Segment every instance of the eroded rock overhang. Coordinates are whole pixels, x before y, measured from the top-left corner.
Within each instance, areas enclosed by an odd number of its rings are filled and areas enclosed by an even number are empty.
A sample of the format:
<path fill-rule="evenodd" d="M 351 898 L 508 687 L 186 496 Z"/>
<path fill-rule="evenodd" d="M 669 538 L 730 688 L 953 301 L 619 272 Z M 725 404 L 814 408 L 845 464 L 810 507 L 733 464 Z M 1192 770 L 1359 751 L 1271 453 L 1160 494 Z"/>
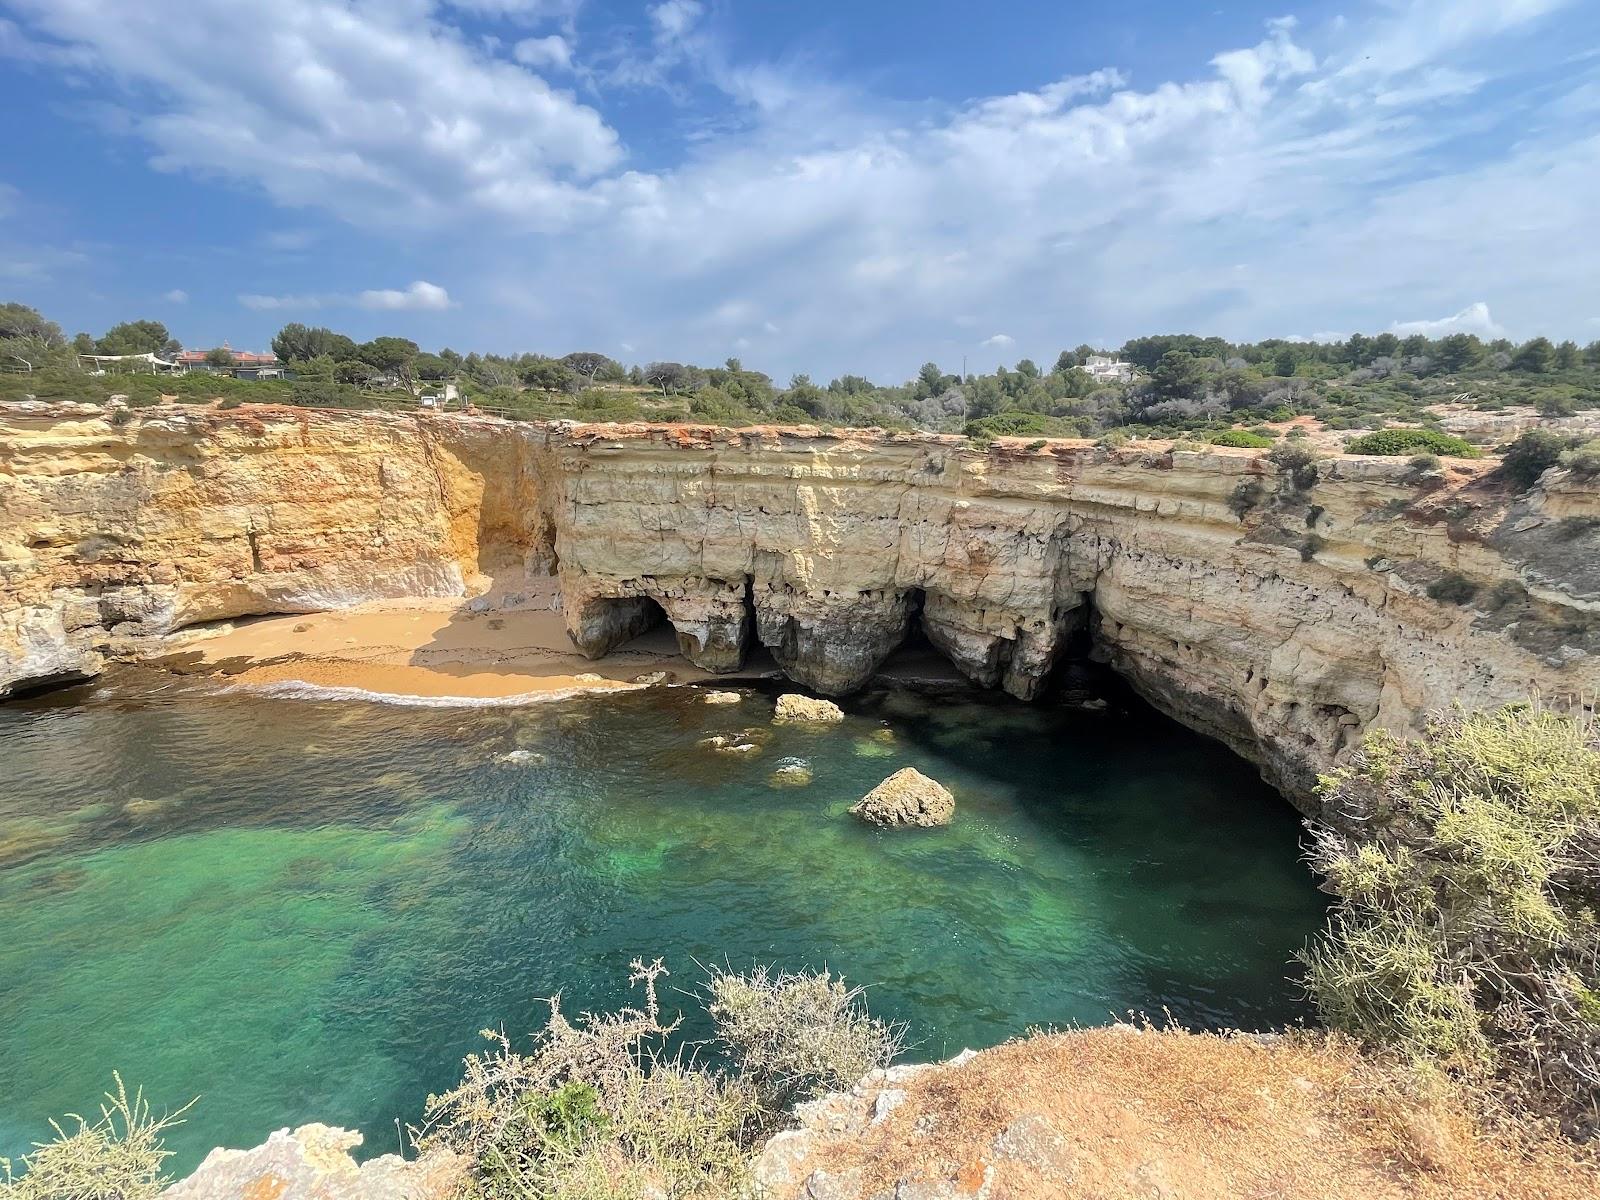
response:
<path fill-rule="evenodd" d="M 1528 496 L 1510 496 L 1470 464 L 1424 479 L 1402 459 L 1342 458 L 1322 464 L 1314 479 L 1280 473 L 1258 452 L 1174 453 L 1161 445 L 1111 451 L 1081 443 L 1003 441 L 984 448 L 936 435 L 554 424 L 276 409 L 146 409 L 113 423 L 102 412 L 0 410 L 0 689 L 94 674 L 106 658 L 138 657 L 186 624 L 258 613 L 311 611 L 391 596 L 468 594 L 486 583 L 558 571 L 569 633 L 583 650 L 600 655 L 654 621 L 670 620 L 685 654 L 710 671 L 732 670 L 760 643 L 797 682 L 831 695 L 859 688 L 911 631 L 920 631 L 972 680 L 1029 699 L 1041 691 L 1073 634 L 1090 627 L 1096 651 L 1157 706 L 1254 759 L 1273 782 L 1300 800 L 1370 725 L 1412 730 L 1434 708 L 1597 694 L 1600 493 L 1557 470 Z"/>

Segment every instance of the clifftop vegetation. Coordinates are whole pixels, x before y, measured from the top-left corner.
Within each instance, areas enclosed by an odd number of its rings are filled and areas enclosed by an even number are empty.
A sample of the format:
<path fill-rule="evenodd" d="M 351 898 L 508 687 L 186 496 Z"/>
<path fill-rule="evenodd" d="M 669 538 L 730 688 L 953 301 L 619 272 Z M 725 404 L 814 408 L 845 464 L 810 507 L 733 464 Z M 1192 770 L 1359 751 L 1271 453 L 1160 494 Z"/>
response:
<path fill-rule="evenodd" d="M 174 353 L 179 347 L 161 324 L 149 321 L 123 322 L 98 339 L 84 333 L 69 341 L 59 326 L 23 304 L 0 307 L 0 397 L 101 401 L 115 392 L 136 406 L 170 395 L 182 402 L 273 402 L 346 407 L 411 406 L 415 394 L 453 381 L 464 400 L 515 418 L 690 420 L 712 424 L 809 423 L 1022 436 L 1099 437 L 1111 433 L 1212 438 L 1233 429 L 1221 444 L 1239 445 L 1242 431 L 1270 440 L 1283 422 L 1309 417 L 1330 430 L 1372 429 L 1395 425 L 1436 430 L 1440 404 L 1490 412 L 1523 405 L 1549 417 L 1600 409 L 1600 340 L 1585 347 L 1538 337 L 1520 344 L 1459 333 L 1436 339 L 1387 333 L 1327 342 L 1238 342 L 1187 334 L 1138 337 L 1117 348 L 1074 347 L 1046 367 L 1027 359 L 963 378 L 930 361 L 911 380 L 888 386 L 848 373 L 821 384 L 803 373 L 782 384 L 732 358 L 717 367 L 658 361 L 628 366 L 594 350 L 561 355 L 428 352 L 407 339 L 382 336 L 361 344 L 334 330 L 291 323 L 280 330 L 271 347 L 296 376 L 293 380 L 237 380 L 222 376 L 89 375 L 77 369 L 77 353 Z M 1084 368 L 1095 353 L 1118 357 L 1133 367 L 1132 379 L 1100 379 Z M 1451 446 L 1423 443 L 1420 448 L 1450 454 Z"/>
<path fill-rule="evenodd" d="M 1441 1063 L 1471 1075 L 1502 1078 L 1537 1108 L 1554 1111 L 1571 1130 L 1587 1138 L 1600 1132 L 1600 745 L 1591 722 L 1523 705 L 1436 719 L 1421 739 L 1403 741 L 1380 729 L 1369 733 L 1351 764 L 1322 782 L 1327 825 L 1319 832 L 1310 861 L 1340 901 L 1326 934 L 1306 956 L 1310 988 L 1327 1023 L 1416 1060 Z"/>

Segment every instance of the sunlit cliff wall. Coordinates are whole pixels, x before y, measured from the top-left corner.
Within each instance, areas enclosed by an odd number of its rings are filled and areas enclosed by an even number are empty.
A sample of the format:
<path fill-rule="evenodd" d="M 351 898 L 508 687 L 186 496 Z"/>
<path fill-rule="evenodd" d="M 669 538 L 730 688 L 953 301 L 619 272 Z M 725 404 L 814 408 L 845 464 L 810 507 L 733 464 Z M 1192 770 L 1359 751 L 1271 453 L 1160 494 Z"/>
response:
<path fill-rule="evenodd" d="M 1555 471 L 1528 497 L 1512 497 L 1474 467 L 1422 478 L 1402 459 L 1342 458 L 1297 481 L 1254 452 L 1109 451 L 1071 442 L 974 448 L 957 438 L 785 430 L 510 425 L 488 420 L 253 409 L 224 412 L 162 408 L 120 418 L 0 410 L 0 690 L 96 673 L 108 657 L 138 657 L 183 625 L 256 613 L 307 611 L 393 596 L 470 594 L 487 583 L 558 571 L 569 631 L 585 651 L 600 655 L 665 610 L 687 655 L 711 669 L 731 669 L 760 641 L 798 682 L 834 694 L 860 686 L 913 628 L 921 631 L 971 678 L 1028 699 L 1038 693 L 1075 631 L 1158 707 L 1237 748 L 1298 799 L 1369 724 L 1412 729 L 1429 709 L 1541 695 L 1592 699 L 1600 684 L 1600 492 Z"/>

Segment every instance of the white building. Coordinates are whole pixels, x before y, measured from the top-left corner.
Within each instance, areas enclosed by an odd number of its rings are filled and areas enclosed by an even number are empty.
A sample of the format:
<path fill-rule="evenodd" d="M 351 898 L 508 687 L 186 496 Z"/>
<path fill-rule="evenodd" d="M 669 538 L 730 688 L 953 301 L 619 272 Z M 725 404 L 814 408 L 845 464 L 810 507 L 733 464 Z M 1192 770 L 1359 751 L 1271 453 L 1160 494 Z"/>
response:
<path fill-rule="evenodd" d="M 458 402 L 460 398 L 457 384 L 453 382 L 444 382 L 430 391 L 418 394 L 418 402 L 422 407 L 429 408 L 443 409 L 453 402 Z"/>
<path fill-rule="evenodd" d="M 1089 355 L 1083 365 L 1079 368 L 1087 373 L 1098 382 L 1131 382 L 1134 377 L 1134 368 L 1132 364 L 1124 362 L 1114 357 L 1105 355 Z"/>

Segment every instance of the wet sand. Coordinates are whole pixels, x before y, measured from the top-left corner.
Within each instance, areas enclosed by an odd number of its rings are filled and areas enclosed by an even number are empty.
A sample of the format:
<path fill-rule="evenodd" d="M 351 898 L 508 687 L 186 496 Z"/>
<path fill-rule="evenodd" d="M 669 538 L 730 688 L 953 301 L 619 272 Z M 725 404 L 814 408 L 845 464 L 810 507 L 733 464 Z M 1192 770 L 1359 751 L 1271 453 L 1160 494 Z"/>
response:
<path fill-rule="evenodd" d="M 640 677 L 665 670 L 671 683 L 732 678 L 704 672 L 679 654 L 672 629 L 659 626 L 598 660 L 588 660 L 571 645 L 560 612 L 526 608 L 471 613 L 459 599 L 388 602 L 313 614 L 248 619 L 198 631 L 176 641 L 171 652 L 155 664 L 186 672 L 220 673 L 245 686 L 294 684 L 424 698 L 499 699 L 635 687 Z M 751 679 L 776 669 L 763 651 L 738 676 Z"/>

